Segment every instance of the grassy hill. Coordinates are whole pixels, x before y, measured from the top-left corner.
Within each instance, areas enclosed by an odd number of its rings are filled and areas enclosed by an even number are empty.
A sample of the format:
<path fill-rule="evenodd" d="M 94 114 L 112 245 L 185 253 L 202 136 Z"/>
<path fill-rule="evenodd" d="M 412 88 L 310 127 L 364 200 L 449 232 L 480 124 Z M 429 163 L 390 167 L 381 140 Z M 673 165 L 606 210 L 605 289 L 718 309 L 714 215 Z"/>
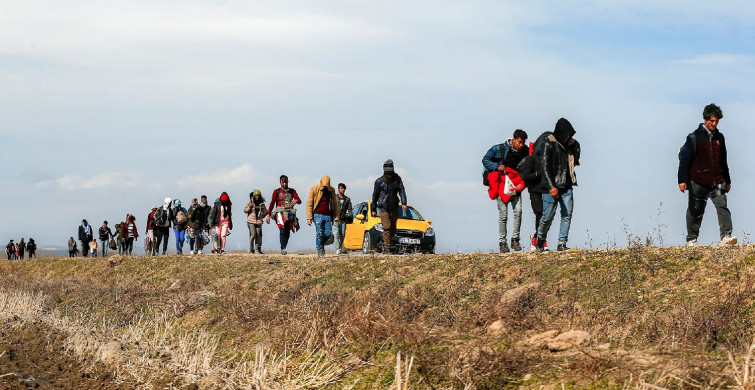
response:
<path fill-rule="evenodd" d="M 111 372 L 106 382 L 127 387 L 197 389 L 205 388 L 464 389 L 536 389 L 605 388 L 628 389 L 755 388 L 755 360 L 751 358 L 755 319 L 755 247 L 740 247 L 662 248 L 634 247 L 629 249 L 540 254 L 482 254 L 340 257 L 224 255 L 78 259 L 63 258 L 0 262 L 0 319 L 8 329 L 41 328 L 61 339 L 59 354 L 75 357 L 84 368 Z M 4 368 L 0 350 L 0 371 Z"/>

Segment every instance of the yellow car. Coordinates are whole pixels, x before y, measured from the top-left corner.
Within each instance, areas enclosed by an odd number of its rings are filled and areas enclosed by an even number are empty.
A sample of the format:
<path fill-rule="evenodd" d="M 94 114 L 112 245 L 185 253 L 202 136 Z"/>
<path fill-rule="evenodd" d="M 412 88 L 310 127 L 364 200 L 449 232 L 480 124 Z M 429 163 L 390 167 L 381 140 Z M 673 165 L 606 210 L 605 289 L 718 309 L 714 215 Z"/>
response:
<path fill-rule="evenodd" d="M 346 225 L 346 230 L 344 242 L 344 248 L 351 250 L 361 250 L 365 253 L 370 253 L 374 251 L 382 252 L 384 248 L 383 237 L 383 230 L 380 218 L 380 210 L 376 208 L 377 216 L 372 218 L 373 205 L 371 201 L 363 201 L 355 206 L 353 210 L 354 220 Z M 393 239 L 392 246 L 396 248 L 398 252 L 411 252 L 434 253 L 436 240 L 435 233 L 430 220 L 426 220 L 416 209 L 408 205 L 405 213 L 400 206 L 396 235 Z"/>

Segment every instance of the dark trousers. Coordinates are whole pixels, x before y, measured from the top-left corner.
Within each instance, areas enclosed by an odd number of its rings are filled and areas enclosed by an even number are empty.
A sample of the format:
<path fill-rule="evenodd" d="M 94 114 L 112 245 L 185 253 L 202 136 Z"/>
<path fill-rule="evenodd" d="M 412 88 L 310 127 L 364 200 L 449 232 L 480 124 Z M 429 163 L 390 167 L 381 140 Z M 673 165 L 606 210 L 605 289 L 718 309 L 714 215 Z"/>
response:
<path fill-rule="evenodd" d="M 534 192 L 530 191 L 530 200 L 532 209 L 535 216 L 535 227 L 536 231 L 540 223 L 543 213 L 543 208 L 542 193 Z"/>
<path fill-rule="evenodd" d="M 392 240 L 396 233 L 396 225 L 398 217 L 398 209 L 390 211 L 388 211 L 381 209 L 380 214 L 381 224 L 383 228 L 383 237 L 384 247 L 388 248 L 392 246 Z"/>
<path fill-rule="evenodd" d="M 90 247 L 89 248 L 90 243 L 87 241 L 82 241 L 82 256 L 84 257 L 88 257 L 88 255 Z"/>
<path fill-rule="evenodd" d="M 125 240 L 124 249 L 124 253 L 130 255 L 131 255 L 133 249 L 134 239 L 133 237 L 130 237 Z"/>
<path fill-rule="evenodd" d="M 153 247 L 153 251 L 155 255 L 159 254 L 159 249 L 161 241 L 163 245 L 162 253 L 165 254 L 167 251 L 168 242 L 169 234 L 169 227 L 157 227 L 153 229 L 155 237 L 155 243 Z"/>
<path fill-rule="evenodd" d="M 712 200 L 717 212 L 721 239 L 732 234 L 733 229 L 732 224 L 731 213 L 727 206 L 727 201 L 726 194 L 717 186 L 712 186 L 702 185 L 690 180 L 688 199 L 688 207 L 686 215 L 687 233 L 687 242 L 698 238 L 699 232 L 708 198 Z"/>
<path fill-rule="evenodd" d="M 290 238 L 291 230 L 288 225 L 288 221 L 282 228 L 280 226 L 279 229 L 280 233 L 279 234 L 281 249 L 286 249 L 288 242 Z"/>

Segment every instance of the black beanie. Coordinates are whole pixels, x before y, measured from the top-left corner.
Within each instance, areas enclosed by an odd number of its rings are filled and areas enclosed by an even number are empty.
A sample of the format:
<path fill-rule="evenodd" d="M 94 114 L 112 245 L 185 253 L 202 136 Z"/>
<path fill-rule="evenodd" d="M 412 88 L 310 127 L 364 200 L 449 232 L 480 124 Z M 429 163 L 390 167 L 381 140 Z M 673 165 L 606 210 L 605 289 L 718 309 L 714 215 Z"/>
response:
<path fill-rule="evenodd" d="M 383 169 L 384 173 L 393 173 L 394 171 L 394 164 L 392 160 L 391 159 L 387 159 L 383 165 Z"/>
<path fill-rule="evenodd" d="M 557 122 L 555 126 L 554 132 L 554 136 L 556 140 L 563 144 L 568 138 L 572 137 L 576 132 L 571 124 L 568 120 L 564 118 L 560 118 Z"/>

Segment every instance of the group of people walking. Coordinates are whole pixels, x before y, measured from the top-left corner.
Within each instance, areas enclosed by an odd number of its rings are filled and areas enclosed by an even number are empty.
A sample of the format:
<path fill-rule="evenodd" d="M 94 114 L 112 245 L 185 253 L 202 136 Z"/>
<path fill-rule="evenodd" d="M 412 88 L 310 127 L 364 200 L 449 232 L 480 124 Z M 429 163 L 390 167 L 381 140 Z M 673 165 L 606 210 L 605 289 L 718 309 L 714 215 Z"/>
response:
<path fill-rule="evenodd" d="M 581 154 L 580 144 L 574 137 L 576 131 L 567 119 L 559 118 L 552 132 L 545 132 L 527 146 L 528 133 L 519 129 L 515 130 L 512 137 L 501 144 L 492 146 L 482 158 L 484 184 L 488 186 L 488 195 L 497 202 L 499 230 L 499 253 L 522 250 L 520 235 L 522 213 L 521 194 L 527 187 L 534 216 L 536 230 L 530 237 L 531 243 L 530 250 L 541 252 L 548 251 L 547 237 L 558 206 L 561 215 L 557 251 L 568 250 L 567 244 L 574 206 L 573 188 L 577 185 L 575 167 L 579 165 Z M 703 108 L 703 121 L 695 131 L 688 135 L 679 153 L 678 184 L 681 192 L 689 190 L 686 220 L 687 230 L 687 246 L 696 246 L 700 228 L 707 200 L 711 199 L 717 211 L 722 245 L 735 245 L 738 239 L 732 235 L 733 229 L 726 194 L 732 189 L 724 136 L 718 129 L 718 123 L 723 116 L 721 108 L 712 103 Z M 514 215 L 513 230 L 509 247 L 507 226 L 509 205 Z"/>
<path fill-rule="evenodd" d="M 15 243 L 13 239 L 10 240 L 5 249 L 6 254 L 8 260 L 24 259 L 26 253 L 29 259 L 36 258 L 36 252 L 37 246 L 33 238 L 30 238 L 26 243 L 22 237 L 19 242 Z"/>

